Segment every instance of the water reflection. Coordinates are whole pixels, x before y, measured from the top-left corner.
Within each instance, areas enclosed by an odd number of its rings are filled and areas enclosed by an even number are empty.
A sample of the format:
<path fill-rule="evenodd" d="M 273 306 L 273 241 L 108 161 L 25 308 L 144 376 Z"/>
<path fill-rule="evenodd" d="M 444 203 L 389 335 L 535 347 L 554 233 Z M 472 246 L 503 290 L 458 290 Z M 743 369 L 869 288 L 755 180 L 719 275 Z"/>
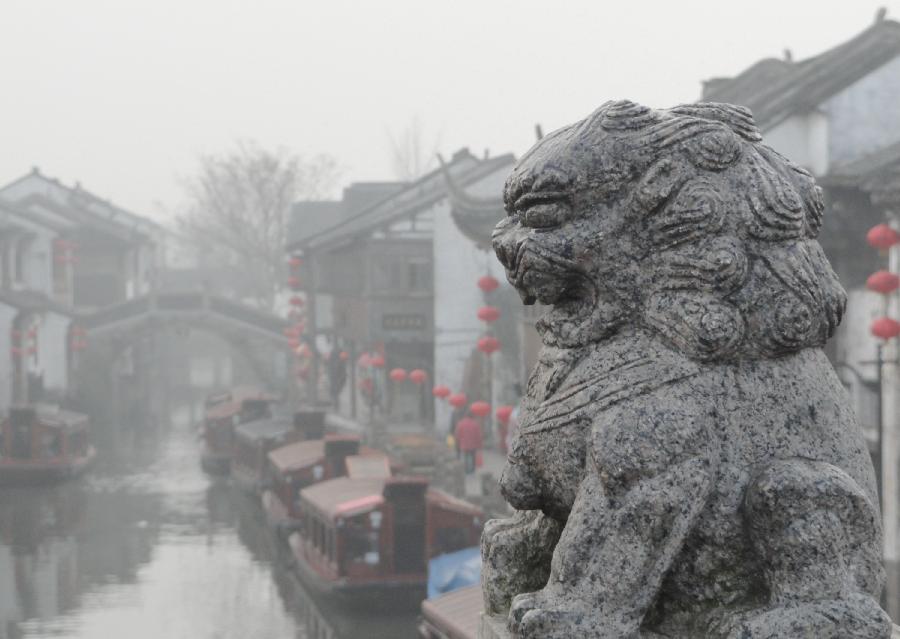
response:
<path fill-rule="evenodd" d="M 196 434 L 183 413 L 170 424 L 151 429 L 103 428 L 94 437 L 101 455 L 96 469 L 81 481 L 54 487 L 0 491 L 0 639 L 59 637 L 78 639 L 107 639 L 111 637 L 186 639 L 347 639 L 365 637 L 375 639 L 414 637 L 415 617 L 353 617 L 309 598 L 292 577 L 258 511 L 258 505 L 223 482 L 211 483 L 198 469 Z"/>

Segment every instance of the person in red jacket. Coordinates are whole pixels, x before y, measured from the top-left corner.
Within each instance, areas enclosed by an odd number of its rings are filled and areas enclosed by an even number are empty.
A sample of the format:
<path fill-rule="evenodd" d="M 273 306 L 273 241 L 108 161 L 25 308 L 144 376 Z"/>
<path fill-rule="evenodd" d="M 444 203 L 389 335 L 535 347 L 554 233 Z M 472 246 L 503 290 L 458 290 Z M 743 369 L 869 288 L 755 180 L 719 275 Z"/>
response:
<path fill-rule="evenodd" d="M 483 447 L 483 436 L 481 426 L 477 420 L 473 418 L 471 414 L 466 414 L 466 416 L 458 421 L 456 426 L 455 435 L 457 445 L 463 454 L 466 474 L 472 474 L 475 470 L 477 452 Z"/>

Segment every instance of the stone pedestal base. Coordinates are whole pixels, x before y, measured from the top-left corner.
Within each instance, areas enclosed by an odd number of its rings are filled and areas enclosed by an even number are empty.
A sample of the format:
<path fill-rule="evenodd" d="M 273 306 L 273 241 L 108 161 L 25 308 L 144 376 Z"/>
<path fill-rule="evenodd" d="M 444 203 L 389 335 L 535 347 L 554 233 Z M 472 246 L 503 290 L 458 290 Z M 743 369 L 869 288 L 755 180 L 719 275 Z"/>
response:
<path fill-rule="evenodd" d="M 494 616 L 482 615 L 478 636 L 478 639 L 513 639 L 505 626 L 506 620 L 506 616 Z M 900 626 L 895 625 L 893 630 L 892 639 L 900 639 Z"/>
<path fill-rule="evenodd" d="M 478 635 L 478 639 L 509 639 L 512 637 L 505 627 L 506 621 L 506 617 L 497 615 L 493 616 L 482 614 L 480 626 Z"/>

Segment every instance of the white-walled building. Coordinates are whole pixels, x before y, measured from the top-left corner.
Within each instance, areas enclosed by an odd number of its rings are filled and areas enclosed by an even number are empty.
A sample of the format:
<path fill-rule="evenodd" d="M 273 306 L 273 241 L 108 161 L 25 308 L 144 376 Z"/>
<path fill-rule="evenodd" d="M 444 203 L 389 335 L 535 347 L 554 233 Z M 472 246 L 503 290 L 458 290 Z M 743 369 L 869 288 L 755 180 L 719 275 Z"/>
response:
<path fill-rule="evenodd" d="M 489 387 L 497 398 L 510 383 L 487 384 L 476 344 L 485 327 L 475 315 L 486 299 L 477 286 L 477 278 L 490 272 L 503 281 L 496 259 L 462 232 L 454 221 L 447 178 L 473 194 L 498 195 L 514 160 L 510 155 L 480 158 L 463 149 L 455 153 L 446 166 L 409 183 L 353 184 L 340 202 L 297 203 L 292 223 L 294 238 L 288 250 L 304 254 L 304 279 L 308 296 L 313 291 L 314 324 L 306 326 L 319 337 L 321 349 L 347 353 L 346 380 L 339 402 L 341 411 L 363 421 L 368 420 L 368 379 L 379 396 L 378 414 L 399 422 L 431 421 L 433 415 L 430 388 L 438 383 L 467 394 L 470 400 L 490 400 Z M 394 384 L 385 373 L 394 367 L 426 370 L 429 380 L 420 388 L 408 382 Z M 384 352 L 385 371 L 373 371 L 354 365 L 362 353 Z M 443 402 L 436 402 L 436 425 L 443 431 L 449 426 L 449 415 Z M 497 353 L 494 379 L 503 379 L 503 353 Z M 515 350 L 514 338 L 506 347 Z M 517 371 L 517 358 L 511 368 Z"/>
<path fill-rule="evenodd" d="M 793 61 L 788 53 L 783 59 L 764 58 L 733 78 L 718 78 L 704 82 L 703 101 L 739 103 L 750 108 L 767 144 L 814 174 L 825 192 L 828 209 L 820 240 L 849 295 L 848 313 L 836 339 L 831 342 L 829 354 L 835 363 L 852 365 L 871 383 L 876 379 L 876 367 L 864 363 L 875 358 L 877 341 L 869 332 L 870 321 L 884 313 L 882 297 L 863 288 L 867 275 L 886 265 L 883 258 L 864 241 L 870 227 L 885 220 L 886 210 L 883 204 L 872 200 L 871 177 L 890 162 L 900 160 L 900 44 L 900 23 L 879 16 L 876 22 L 855 37 L 807 60 Z M 874 435 L 873 392 L 850 375 L 847 380 L 854 388 L 858 411 L 871 439 Z"/>
<path fill-rule="evenodd" d="M 836 337 L 829 344 L 828 353 L 849 389 L 869 444 L 878 473 L 883 517 L 885 560 L 900 561 L 900 475 L 898 469 L 900 446 L 900 367 L 897 363 L 897 339 L 885 344 L 870 334 L 871 321 L 886 314 L 898 319 L 900 304 L 865 288 L 866 276 L 880 269 L 899 270 L 900 256 L 894 248 L 889 259 L 866 244 L 865 235 L 873 225 L 888 221 L 897 227 L 900 203 L 900 23 L 886 19 L 882 9 L 873 25 L 852 39 L 805 61 L 764 59 L 735 77 L 705 82 L 703 100 L 743 104 L 752 110 L 766 143 L 812 172 L 824 190 L 827 209 L 819 240 L 848 293 L 848 311 Z M 896 603 L 900 585 L 893 577 L 888 588 L 888 602 Z M 887 363 L 878 365 L 878 352 L 884 352 Z"/>
<path fill-rule="evenodd" d="M 0 189 L 0 416 L 14 403 L 33 401 L 60 401 L 67 396 L 77 351 L 84 339 L 79 332 L 76 316 L 148 292 L 153 284 L 161 253 L 163 231 L 155 223 L 117 207 L 76 185 L 69 187 L 34 170 Z"/>

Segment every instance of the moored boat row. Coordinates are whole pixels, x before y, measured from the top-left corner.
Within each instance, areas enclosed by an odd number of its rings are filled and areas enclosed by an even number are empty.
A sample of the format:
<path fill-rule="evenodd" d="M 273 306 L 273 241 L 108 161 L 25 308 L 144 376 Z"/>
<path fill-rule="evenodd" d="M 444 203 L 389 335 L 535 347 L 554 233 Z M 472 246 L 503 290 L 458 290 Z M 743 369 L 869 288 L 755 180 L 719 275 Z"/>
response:
<path fill-rule="evenodd" d="M 96 453 L 88 438 L 88 418 L 84 415 L 49 405 L 33 405 L 12 408 L 0 426 L 0 486 L 27 485 L 58 482 L 79 476 L 89 468 L 95 459 Z"/>
<path fill-rule="evenodd" d="M 290 419 L 277 416 L 271 406 L 255 419 L 232 425 L 233 433 L 229 466 L 233 482 L 259 496 L 263 515 L 284 549 L 296 576 L 311 590 L 345 605 L 382 610 L 417 610 L 426 596 L 430 562 L 440 556 L 477 547 L 484 520 L 481 508 L 429 485 L 428 478 L 406 473 L 406 465 L 383 452 L 364 446 L 359 436 L 324 432 L 324 414 L 316 411 L 297 411 Z M 225 411 L 213 402 L 207 409 L 206 424 Z"/>

